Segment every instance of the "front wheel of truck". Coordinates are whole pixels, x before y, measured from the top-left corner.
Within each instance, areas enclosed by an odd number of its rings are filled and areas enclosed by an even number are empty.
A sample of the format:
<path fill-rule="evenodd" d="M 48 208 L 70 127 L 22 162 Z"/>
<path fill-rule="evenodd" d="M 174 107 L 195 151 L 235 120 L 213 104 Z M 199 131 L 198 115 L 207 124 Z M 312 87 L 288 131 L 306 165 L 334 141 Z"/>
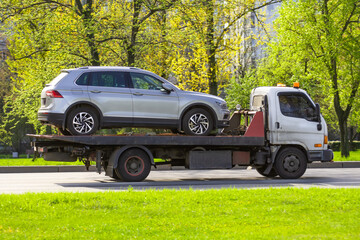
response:
<path fill-rule="evenodd" d="M 299 178 L 305 173 L 307 166 L 307 160 L 305 155 L 300 149 L 293 147 L 288 147 L 281 150 L 276 157 L 275 164 L 274 166 L 276 171 L 282 179 L 295 179 Z"/>

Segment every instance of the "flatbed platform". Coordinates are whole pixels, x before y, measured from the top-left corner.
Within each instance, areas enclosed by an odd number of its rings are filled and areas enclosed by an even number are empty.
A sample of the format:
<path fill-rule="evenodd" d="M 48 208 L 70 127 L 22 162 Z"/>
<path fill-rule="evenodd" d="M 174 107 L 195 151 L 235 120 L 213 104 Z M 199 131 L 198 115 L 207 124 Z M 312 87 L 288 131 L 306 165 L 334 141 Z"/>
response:
<path fill-rule="evenodd" d="M 70 143 L 78 145 L 97 146 L 110 146 L 133 145 L 158 146 L 216 146 L 223 147 L 230 146 L 228 147 L 245 146 L 263 146 L 265 142 L 264 137 L 236 136 L 190 136 L 173 134 L 173 135 L 122 135 L 103 135 L 81 136 L 44 135 L 29 134 L 26 136 L 32 137 L 36 139 L 35 144 L 44 146 L 48 145 L 54 145 L 54 142 L 64 143 L 62 144 Z"/>

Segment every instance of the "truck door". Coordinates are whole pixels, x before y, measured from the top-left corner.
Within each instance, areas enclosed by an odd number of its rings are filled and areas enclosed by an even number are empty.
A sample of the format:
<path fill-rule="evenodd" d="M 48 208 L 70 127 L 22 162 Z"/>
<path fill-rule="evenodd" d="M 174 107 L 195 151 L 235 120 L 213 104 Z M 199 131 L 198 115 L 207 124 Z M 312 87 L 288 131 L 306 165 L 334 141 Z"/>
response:
<path fill-rule="evenodd" d="M 316 115 L 315 105 L 306 94 L 299 92 L 281 92 L 277 94 L 276 101 L 275 132 L 275 144 L 298 144 L 302 145 L 309 150 L 317 150 L 322 147 L 324 135 L 324 128 L 317 130 L 318 123 Z M 320 146 L 316 144 L 322 144 Z"/>

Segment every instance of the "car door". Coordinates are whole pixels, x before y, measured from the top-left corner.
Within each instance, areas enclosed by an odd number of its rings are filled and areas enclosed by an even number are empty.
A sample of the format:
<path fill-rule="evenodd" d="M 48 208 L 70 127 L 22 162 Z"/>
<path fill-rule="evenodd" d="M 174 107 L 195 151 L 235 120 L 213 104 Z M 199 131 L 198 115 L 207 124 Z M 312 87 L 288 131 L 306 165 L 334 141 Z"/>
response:
<path fill-rule="evenodd" d="M 303 143 L 304 146 L 309 146 L 309 150 L 316 150 L 315 144 L 321 144 L 323 141 L 324 127 L 322 130 L 318 130 L 318 122 L 317 120 L 315 106 L 308 96 L 302 93 L 286 92 L 277 93 L 276 104 L 277 113 L 276 115 L 275 130 L 277 138 L 276 141 L 277 144 L 294 144 Z"/>
<path fill-rule="evenodd" d="M 161 91 L 163 82 L 156 78 L 147 74 L 130 72 L 133 89 L 132 87 L 131 91 L 133 98 L 133 109 L 134 123 L 137 125 L 142 125 L 143 123 L 148 126 L 154 125 L 155 126 L 159 126 L 164 125 L 169 126 L 171 125 L 176 126 L 178 121 L 178 115 L 179 101 L 177 93 L 174 91 L 166 92 L 168 91 Z"/>
<path fill-rule="evenodd" d="M 133 113 L 132 97 L 129 86 L 128 74 L 124 72 L 116 71 L 100 71 L 98 72 L 92 72 L 90 78 L 88 86 L 88 90 L 90 98 L 93 103 L 98 106 L 102 113 L 104 118 L 103 121 L 103 125 L 108 126 L 121 126 L 122 124 L 129 125 L 132 123 Z"/>

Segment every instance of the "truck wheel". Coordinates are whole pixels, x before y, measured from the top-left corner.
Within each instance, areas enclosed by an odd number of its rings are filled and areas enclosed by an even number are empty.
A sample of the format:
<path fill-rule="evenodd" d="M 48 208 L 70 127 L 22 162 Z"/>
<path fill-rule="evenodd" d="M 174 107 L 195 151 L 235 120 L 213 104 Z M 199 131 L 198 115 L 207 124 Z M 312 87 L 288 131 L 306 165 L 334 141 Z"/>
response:
<path fill-rule="evenodd" d="M 214 123 L 212 118 L 210 114 L 206 110 L 199 108 L 195 108 L 186 113 L 183 118 L 182 122 L 182 126 L 185 133 L 185 134 L 190 135 L 205 136 L 209 135 L 213 128 Z"/>
<path fill-rule="evenodd" d="M 266 170 L 267 166 L 263 166 L 256 168 L 257 172 L 263 176 L 270 178 L 274 178 L 274 177 L 278 176 L 278 175 L 274 168 L 272 168 L 268 174 L 265 174 L 264 171 Z"/>
<path fill-rule="evenodd" d="M 124 181 L 129 182 L 136 182 L 144 180 L 149 174 L 151 169 L 150 159 L 148 155 L 144 151 L 140 149 L 129 149 L 122 154 L 119 159 L 117 167 L 115 171 L 117 176 Z"/>
<path fill-rule="evenodd" d="M 284 179 L 296 179 L 300 177 L 305 173 L 307 166 L 307 160 L 305 155 L 302 151 L 297 148 L 293 147 L 289 147 L 284 149 L 277 155 L 275 162 L 275 168 L 280 177 Z"/>
<path fill-rule="evenodd" d="M 90 135 L 94 133 L 98 130 L 99 125 L 99 121 L 97 115 L 94 110 L 88 107 L 80 107 L 73 110 L 72 110 L 68 116 L 67 121 L 67 128 L 72 135 Z"/>

